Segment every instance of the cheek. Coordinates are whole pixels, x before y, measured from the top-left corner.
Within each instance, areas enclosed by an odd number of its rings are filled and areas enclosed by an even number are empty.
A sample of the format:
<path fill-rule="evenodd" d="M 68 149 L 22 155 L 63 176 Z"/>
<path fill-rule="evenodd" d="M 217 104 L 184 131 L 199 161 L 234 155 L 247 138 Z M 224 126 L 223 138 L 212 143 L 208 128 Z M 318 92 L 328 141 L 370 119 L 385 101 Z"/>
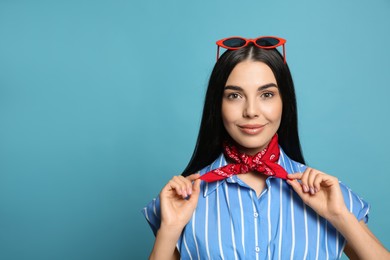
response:
<path fill-rule="evenodd" d="M 270 120 L 275 121 L 279 121 L 281 120 L 282 112 L 282 104 L 281 100 L 277 102 L 276 102 L 271 105 L 265 106 L 262 109 L 262 113 Z"/>
<path fill-rule="evenodd" d="M 226 128 L 226 125 L 229 120 L 229 112 L 226 106 L 222 105 L 222 109 L 221 110 L 223 123 L 225 126 Z"/>
<path fill-rule="evenodd" d="M 227 124 L 234 122 L 237 117 L 237 109 L 234 108 L 234 106 L 226 104 L 227 103 L 222 103 L 222 107 L 221 111 L 222 115 L 222 119 L 225 126 L 225 128 L 229 125 Z"/>

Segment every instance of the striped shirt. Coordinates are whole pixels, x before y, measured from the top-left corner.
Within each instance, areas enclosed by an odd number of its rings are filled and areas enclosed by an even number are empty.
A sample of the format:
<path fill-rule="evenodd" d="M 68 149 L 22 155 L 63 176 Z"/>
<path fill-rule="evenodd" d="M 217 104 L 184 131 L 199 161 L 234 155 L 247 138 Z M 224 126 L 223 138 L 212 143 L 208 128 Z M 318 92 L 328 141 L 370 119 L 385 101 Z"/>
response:
<path fill-rule="evenodd" d="M 210 183 L 202 182 L 198 205 L 189 222 L 185 227 L 177 243 L 177 247 L 183 259 L 297 259 L 340 259 L 345 245 L 345 240 L 339 232 L 327 221 L 314 212 L 310 207 L 306 206 L 300 198 L 284 180 L 270 177 L 266 181 L 266 187 L 257 198 L 255 191 L 246 184 L 235 175 L 222 181 Z M 340 183 L 346 206 L 359 220 L 368 221 L 369 205 L 342 183 Z M 160 225 L 160 200 L 155 198 L 142 210 L 155 235 Z M 292 160 L 281 150 L 279 163 L 288 173 L 303 172 L 307 167 Z M 203 174 L 211 170 L 227 164 L 225 157 L 221 154 L 213 163 L 199 172 Z"/>

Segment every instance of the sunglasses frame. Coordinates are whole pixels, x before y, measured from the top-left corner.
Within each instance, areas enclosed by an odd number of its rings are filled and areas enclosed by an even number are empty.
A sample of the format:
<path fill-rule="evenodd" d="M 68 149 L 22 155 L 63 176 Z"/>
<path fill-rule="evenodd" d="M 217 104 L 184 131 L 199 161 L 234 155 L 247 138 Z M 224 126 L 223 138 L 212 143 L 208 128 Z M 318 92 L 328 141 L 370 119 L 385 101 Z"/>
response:
<path fill-rule="evenodd" d="M 282 38 L 274 36 L 261 36 L 253 39 L 249 39 L 237 36 L 232 36 L 234 37 L 230 37 L 219 40 L 216 42 L 217 46 L 217 62 L 219 58 L 219 55 L 220 47 L 230 50 L 236 50 L 242 48 L 246 46 L 250 43 L 253 43 L 256 47 L 264 49 L 273 49 L 278 47 L 281 46 L 283 47 L 283 54 L 284 64 L 286 64 L 286 57 L 285 46 L 286 40 Z M 262 46 L 257 44 L 256 41 L 257 41 L 264 38 L 270 38 L 278 40 L 279 42 L 278 44 L 271 46 Z M 224 44 L 224 41 L 228 40 L 232 40 L 230 39 L 238 39 L 246 41 L 244 42 L 246 43 L 242 46 L 238 47 L 230 47 Z"/>

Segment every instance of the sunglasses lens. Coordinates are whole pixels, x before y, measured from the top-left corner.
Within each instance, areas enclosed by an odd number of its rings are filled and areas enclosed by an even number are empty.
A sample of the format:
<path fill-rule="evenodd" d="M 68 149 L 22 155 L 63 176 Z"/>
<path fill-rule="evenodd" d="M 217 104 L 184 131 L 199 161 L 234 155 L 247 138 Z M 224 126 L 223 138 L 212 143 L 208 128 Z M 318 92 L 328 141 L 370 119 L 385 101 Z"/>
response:
<path fill-rule="evenodd" d="M 230 38 L 224 41 L 223 42 L 223 43 L 225 46 L 234 48 L 237 47 L 241 47 L 245 45 L 246 41 L 244 39 L 238 38 Z"/>
<path fill-rule="evenodd" d="M 260 38 L 256 40 L 256 44 L 263 47 L 270 47 L 278 45 L 281 42 L 278 39 L 269 37 L 262 37 L 264 38 Z"/>

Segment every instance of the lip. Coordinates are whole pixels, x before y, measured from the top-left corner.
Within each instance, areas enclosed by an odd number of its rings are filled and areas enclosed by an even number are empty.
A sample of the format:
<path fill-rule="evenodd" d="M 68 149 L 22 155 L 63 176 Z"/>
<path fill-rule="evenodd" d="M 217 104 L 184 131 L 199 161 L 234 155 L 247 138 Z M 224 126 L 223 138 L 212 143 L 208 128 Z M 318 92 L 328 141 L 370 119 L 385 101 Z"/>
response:
<path fill-rule="evenodd" d="M 239 128 L 243 133 L 251 135 L 255 135 L 259 133 L 263 130 L 265 125 L 255 124 L 247 124 L 243 125 L 238 125 Z"/>

